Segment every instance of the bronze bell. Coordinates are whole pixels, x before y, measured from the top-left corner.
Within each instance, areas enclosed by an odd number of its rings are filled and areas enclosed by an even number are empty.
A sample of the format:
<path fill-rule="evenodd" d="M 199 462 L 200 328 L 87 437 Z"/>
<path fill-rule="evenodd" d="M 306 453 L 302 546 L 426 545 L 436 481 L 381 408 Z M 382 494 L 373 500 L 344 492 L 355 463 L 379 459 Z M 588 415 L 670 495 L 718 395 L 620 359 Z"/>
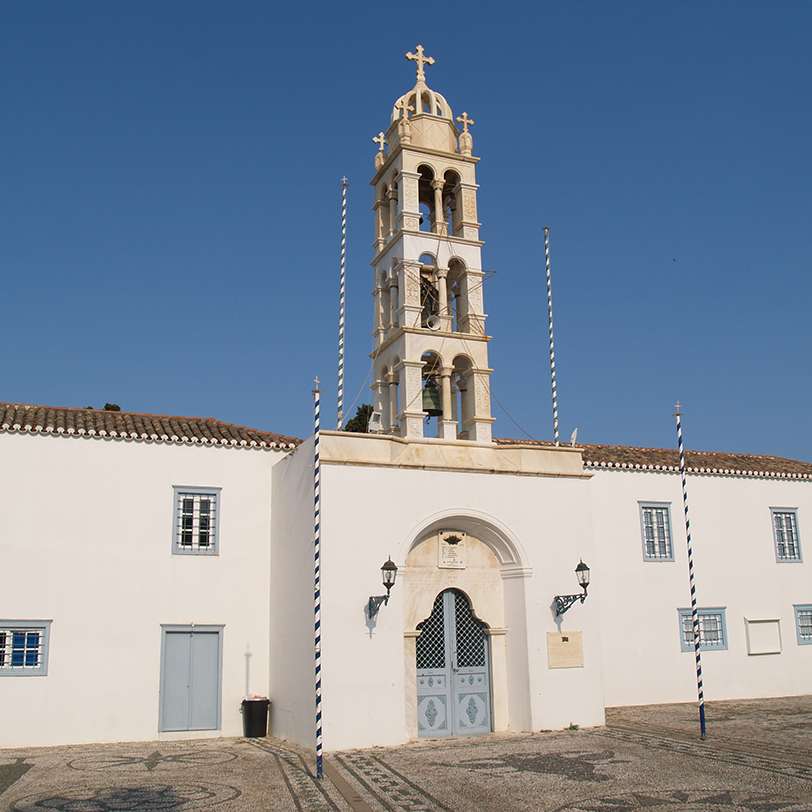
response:
<path fill-rule="evenodd" d="M 437 417 L 443 414 L 441 394 L 435 379 L 429 378 L 424 380 L 424 386 L 422 392 L 422 399 L 423 411 L 430 417 Z"/>

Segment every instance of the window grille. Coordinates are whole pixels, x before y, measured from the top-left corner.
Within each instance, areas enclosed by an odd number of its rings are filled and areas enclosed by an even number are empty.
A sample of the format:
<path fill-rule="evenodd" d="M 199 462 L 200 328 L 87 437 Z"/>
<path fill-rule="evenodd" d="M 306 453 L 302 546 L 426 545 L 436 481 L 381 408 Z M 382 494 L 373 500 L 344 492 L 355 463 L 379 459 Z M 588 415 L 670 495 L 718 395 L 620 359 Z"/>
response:
<path fill-rule="evenodd" d="M 666 504 L 653 504 L 641 503 L 640 507 L 644 554 L 644 559 L 657 561 L 664 560 L 673 560 L 673 551 L 670 520 L 670 506 Z"/>
<path fill-rule="evenodd" d="M 772 513 L 776 556 L 779 561 L 801 561 L 797 521 L 797 512 L 793 510 L 781 510 L 773 509 Z"/>
<path fill-rule="evenodd" d="M 189 489 L 175 488 L 175 530 L 173 542 L 173 551 L 177 553 L 198 554 L 217 554 L 217 534 L 219 490 Z"/>
<path fill-rule="evenodd" d="M 47 662 L 48 622 L 14 621 L 0 621 L 0 676 L 27 675 L 42 675 L 46 673 Z"/>
<path fill-rule="evenodd" d="M 698 612 L 699 628 L 700 650 L 723 650 L 727 649 L 725 614 L 725 609 L 708 609 L 700 608 Z M 680 639 L 682 651 L 694 651 L 694 636 L 691 609 L 679 609 L 681 637 Z"/>
<path fill-rule="evenodd" d="M 812 645 L 812 603 L 805 605 L 795 605 L 796 632 L 799 645 Z"/>
<path fill-rule="evenodd" d="M 416 664 L 418 669 L 431 668 L 445 668 L 445 640 L 444 617 L 444 594 L 440 593 L 435 600 L 430 617 L 417 626 L 421 632 L 416 641 Z"/>
<path fill-rule="evenodd" d="M 461 592 L 454 592 L 455 622 L 457 657 L 457 666 L 461 668 L 470 667 L 481 667 L 486 665 L 486 639 L 483 625 L 474 616 L 467 598 Z"/>

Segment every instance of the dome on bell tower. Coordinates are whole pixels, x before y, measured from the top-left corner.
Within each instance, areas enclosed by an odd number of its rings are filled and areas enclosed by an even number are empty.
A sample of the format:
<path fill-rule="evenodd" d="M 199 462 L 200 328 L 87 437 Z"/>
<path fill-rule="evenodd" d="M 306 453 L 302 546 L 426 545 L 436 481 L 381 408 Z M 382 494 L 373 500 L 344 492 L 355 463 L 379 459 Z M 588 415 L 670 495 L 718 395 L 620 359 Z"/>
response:
<path fill-rule="evenodd" d="M 418 81 L 414 88 L 399 98 L 393 107 L 391 121 L 396 122 L 402 115 L 406 106 L 410 115 L 420 115 L 427 114 L 453 121 L 453 111 L 444 96 L 428 87 L 424 81 Z"/>
<path fill-rule="evenodd" d="M 433 65 L 435 61 L 433 57 L 425 55 L 423 46 L 418 44 L 413 52 L 405 53 L 405 58 L 416 63 L 416 82 L 413 88 L 398 99 L 392 108 L 389 136 L 389 144 L 393 147 L 399 144 L 410 144 L 448 152 L 456 152 L 458 147 L 457 140 L 458 133 L 455 126 L 452 108 L 443 95 L 431 89 L 426 83 L 425 65 Z"/>

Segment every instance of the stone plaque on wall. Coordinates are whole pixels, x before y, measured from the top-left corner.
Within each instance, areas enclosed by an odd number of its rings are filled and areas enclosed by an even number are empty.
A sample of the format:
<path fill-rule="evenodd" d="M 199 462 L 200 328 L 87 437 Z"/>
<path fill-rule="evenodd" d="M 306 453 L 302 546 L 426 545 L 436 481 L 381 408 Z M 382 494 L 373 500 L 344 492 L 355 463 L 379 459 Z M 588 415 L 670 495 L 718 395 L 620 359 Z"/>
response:
<path fill-rule="evenodd" d="M 560 633 L 547 633 L 548 663 L 548 668 L 575 668 L 584 666 L 582 636 L 582 631 L 571 631 Z"/>
<path fill-rule="evenodd" d="M 440 531 L 438 539 L 438 568 L 465 569 L 465 533 L 456 531 Z"/>

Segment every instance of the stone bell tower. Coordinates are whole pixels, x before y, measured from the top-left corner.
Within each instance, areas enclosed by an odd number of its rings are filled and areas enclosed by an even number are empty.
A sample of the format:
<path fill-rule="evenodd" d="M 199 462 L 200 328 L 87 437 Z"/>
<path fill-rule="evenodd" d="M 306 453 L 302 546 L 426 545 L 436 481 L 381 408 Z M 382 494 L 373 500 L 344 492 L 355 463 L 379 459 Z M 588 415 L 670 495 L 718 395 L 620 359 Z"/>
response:
<path fill-rule="evenodd" d="M 375 192 L 375 233 L 373 267 L 374 326 L 372 350 L 374 406 L 382 432 L 411 439 L 433 436 L 445 439 L 491 443 L 490 373 L 483 299 L 483 274 L 476 199 L 476 157 L 472 156 L 473 140 L 468 128 L 475 122 L 465 113 L 455 119 L 446 99 L 426 85 L 425 66 L 435 62 L 419 45 L 405 57 L 417 64 L 417 84 L 394 104 L 389 129 L 376 135 L 375 174 L 371 182 Z"/>

